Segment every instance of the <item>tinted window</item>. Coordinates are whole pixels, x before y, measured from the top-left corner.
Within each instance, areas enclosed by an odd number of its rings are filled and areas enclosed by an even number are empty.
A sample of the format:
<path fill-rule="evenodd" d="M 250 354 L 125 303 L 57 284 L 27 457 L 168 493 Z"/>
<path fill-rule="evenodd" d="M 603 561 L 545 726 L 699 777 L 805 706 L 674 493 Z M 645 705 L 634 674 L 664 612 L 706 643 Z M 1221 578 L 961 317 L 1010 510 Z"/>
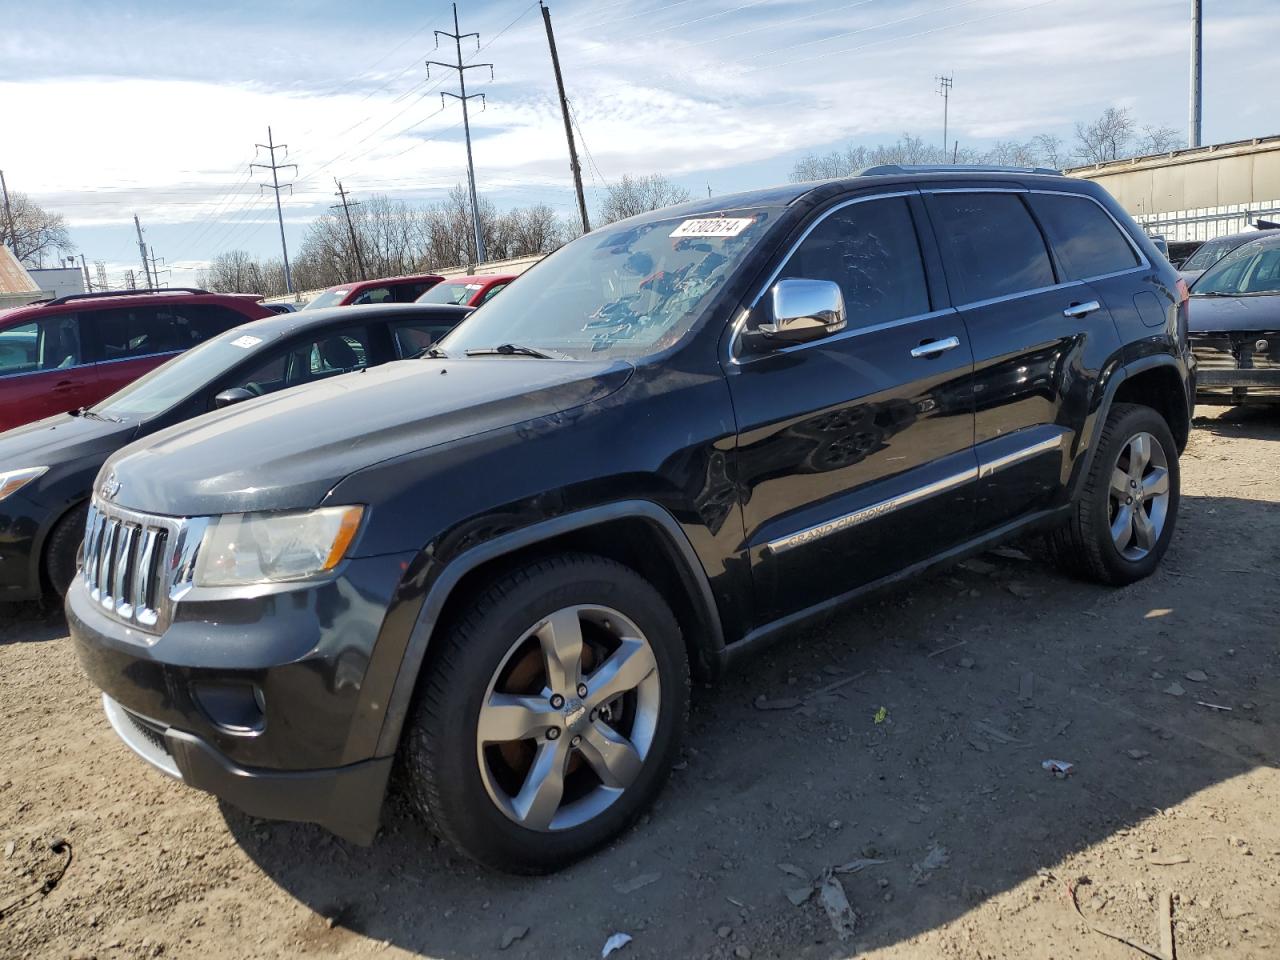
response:
<path fill-rule="evenodd" d="M 891 198 L 855 204 L 836 211 L 819 223 L 787 261 L 779 278 L 800 278 L 835 281 L 842 288 L 850 327 L 865 326 L 928 312 L 930 308 L 922 258 L 911 214 L 905 198 Z"/>
<path fill-rule="evenodd" d="M 48 370 L 65 369 L 79 365 L 82 361 L 78 317 L 74 314 L 61 314 L 0 330 L 0 375 Z"/>
<path fill-rule="evenodd" d="M 341 330 L 304 340 L 282 353 L 277 353 L 251 368 L 238 374 L 234 379 L 219 386 L 219 390 L 242 387 L 259 396 L 289 387 L 312 382 L 363 368 L 368 364 L 367 334 L 363 326 Z"/>
<path fill-rule="evenodd" d="M 396 302 L 392 287 L 382 286 L 365 290 L 352 300 L 351 305 L 357 305 L 387 303 Z"/>
<path fill-rule="evenodd" d="M 394 324 L 390 327 L 395 344 L 397 356 L 402 359 L 415 356 L 430 347 L 451 330 L 457 324 L 422 320 L 410 320 Z"/>
<path fill-rule="evenodd" d="M 1110 216 L 1089 198 L 1062 195 L 1032 194 L 1029 201 L 1050 237 L 1065 273 L 1064 280 L 1078 280 L 1131 269 L 1140 262 L 1132 247 Z"/>
<path fill-rule="evenodd" d="M 1052 286 L 1055 281 L 1044 239 L 1018 194 L 1008 193 L 937 193 L 932 198 L 939 240 L 947 254 L 948 276 L 957 303 L 972 302 Z"/>
<path fill-rule="evenodd" d="M 311 349 L 310 372 L 313 379 L 360 369 L 366 366 L 368 357 L 367 336 L 363 328 L 352 328 L 330 334 L 315 342 Z"/>
<path fill-rule="evenodd" d="M 91 315 L 100 348 L 102 361 L 110 361 L 184 349 L 191 344 L 184 329 L 175 322 L 176 318 L 163 307 L 140 306 L 99 311 Z"/>
<path fill-rule="evenodd" d="M 431 284 L 426 282 L 419 282 L 395 285 L 391 288 L 395 303 L 413 303 L 430 288 Z"/>

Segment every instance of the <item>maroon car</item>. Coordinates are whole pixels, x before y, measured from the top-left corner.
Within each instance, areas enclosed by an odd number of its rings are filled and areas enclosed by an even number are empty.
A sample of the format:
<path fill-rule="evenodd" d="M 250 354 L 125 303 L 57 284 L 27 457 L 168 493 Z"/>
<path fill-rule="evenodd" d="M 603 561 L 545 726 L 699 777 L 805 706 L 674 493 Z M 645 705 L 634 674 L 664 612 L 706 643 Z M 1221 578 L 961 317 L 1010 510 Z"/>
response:
<path fill-rule="evenodd" d="M 517 275 L 507 274 L 455 276 L 439 283 L 417 299 L 419 303 L 454 304 L 476 307 L 490 299 L 515 279 Z"/>
<path fill-rule="evenodd" d="M 301 309 L 309 309 L 353 305 L 392 303 L 412 303 L 428 290 L 443 280 L 443 276 L 431 274 L 420 274 L 376 279 L 336 285 L 322 292 Z"/>
<path fill-rule="evenodd" d="M 0 312 L 0 431 L 97 403 L 171 357 L 223 331 L 273 314 L 254 299 L 184 288 L 155 291 L 124 291 L 95 294 L 77 294 Z"/>

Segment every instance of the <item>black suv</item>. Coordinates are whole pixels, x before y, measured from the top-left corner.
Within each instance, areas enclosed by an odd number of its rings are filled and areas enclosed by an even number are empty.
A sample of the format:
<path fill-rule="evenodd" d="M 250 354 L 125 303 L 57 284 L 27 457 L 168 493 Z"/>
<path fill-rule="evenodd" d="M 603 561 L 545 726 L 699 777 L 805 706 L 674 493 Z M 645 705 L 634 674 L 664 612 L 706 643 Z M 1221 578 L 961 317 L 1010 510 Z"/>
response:
<path fill-rule="evenodd" d="M 116 455 L 102 469 L 88 523 L 84 565 L 66 600 L 75 645 L 118 735 L 153 766 L 260 816 L 315 821 L 352 840 L 372 839 L 394 762 L 415 806 L 443 837 L 482 864 L 525 873 L 553 870 L 603 843 L 632 821 L 659 791 L 683 735 L 691 676 L 708 679 L 738 655 L 865 592 L 1036 529 L 1073 573 L 1109 584 L 1126 584 L 1152 573 L 1173 535 L 1194 388 L 1184 291 L 1173 268 L 1101 187 L 1037 170 L 879 168 L 846 180 L 783 187 L 659 210 L 601 228 L 561 248 L 459 326 L 429 356 L 308 387 L 285 404 L 255 400 L 178 425 Z"/>

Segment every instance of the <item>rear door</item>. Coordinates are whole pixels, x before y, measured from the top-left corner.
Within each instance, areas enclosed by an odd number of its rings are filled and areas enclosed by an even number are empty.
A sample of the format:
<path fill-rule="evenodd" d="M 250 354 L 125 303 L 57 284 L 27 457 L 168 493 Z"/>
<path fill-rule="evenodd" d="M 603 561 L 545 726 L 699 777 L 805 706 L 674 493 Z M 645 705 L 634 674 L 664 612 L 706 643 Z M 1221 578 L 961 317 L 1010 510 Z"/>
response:
<path fill-rule="evenodd" d="M 773 279 L 798 278 L 835 281 L 844 292 L 848 329 L 825 339 L 742 357 L 725 365 L 739 429 L 735 460 L 760 622 L 772 621 L 819 604 L 943 552 L 967 538 L 972 531 L 972 487 L 976 474 L 973 451 L 972 358 L 963 324 L 939 287 L 930 287 L 928 263 L 939 272 L 931 237 L 917 231 L 924 214 L 915 192 L 850 200 L 823 213 L 779 266 Z"/>
<path fill-rule="evenodd" d="M 81 339 L 80 318 L 77 313 L 55 313 L 48 316 L 17 323 L 0 331 L 0 431 L 94 403 L 99 399 L 95 369 L 86 363 Z"/>
<path fill-rule="evenodd" d="M 959 306 L 974 352 L 975 444 L 980 474 L 977 523 L 979 531 L 988 531 L 1061 503 L 1070 466 L 1102 364 L 1118 349 L 1119 339 L 1109 313 L 1089 284 L 1067 278 L 1053 256 L 1023 189 L 939 189 L 925 195 L 943 256 L 952 297 Z"/>

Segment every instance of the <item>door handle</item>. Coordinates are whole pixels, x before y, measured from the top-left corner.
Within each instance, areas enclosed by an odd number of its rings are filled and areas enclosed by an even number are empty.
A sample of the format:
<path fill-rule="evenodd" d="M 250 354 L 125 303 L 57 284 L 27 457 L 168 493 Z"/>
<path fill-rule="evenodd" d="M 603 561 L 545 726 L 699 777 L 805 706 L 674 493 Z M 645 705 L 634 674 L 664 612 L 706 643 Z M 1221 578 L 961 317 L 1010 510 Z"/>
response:
<path fill-rule="evenodd" d="M 956 336 L 923 342 L 910 351 L 912 358 L 929 358 L 934 357 L 958 347 L 960 342 Z"/>
<path fill-rule="evenodd" d="M 67 392 L 75 387 L 75 382 L 71 380 L 65 380 L 57 382 L 52 389 L 57 392 Z"/>
<path fill-rule="evenodd" d="M 1101 309 L 1101 304 L 1095 300 L 1079 303 L 1073 303 L 1063 311 L 1064 317 L 1077 319 L 1082 318 L 1093 312 L 1097 311 Z"/>

